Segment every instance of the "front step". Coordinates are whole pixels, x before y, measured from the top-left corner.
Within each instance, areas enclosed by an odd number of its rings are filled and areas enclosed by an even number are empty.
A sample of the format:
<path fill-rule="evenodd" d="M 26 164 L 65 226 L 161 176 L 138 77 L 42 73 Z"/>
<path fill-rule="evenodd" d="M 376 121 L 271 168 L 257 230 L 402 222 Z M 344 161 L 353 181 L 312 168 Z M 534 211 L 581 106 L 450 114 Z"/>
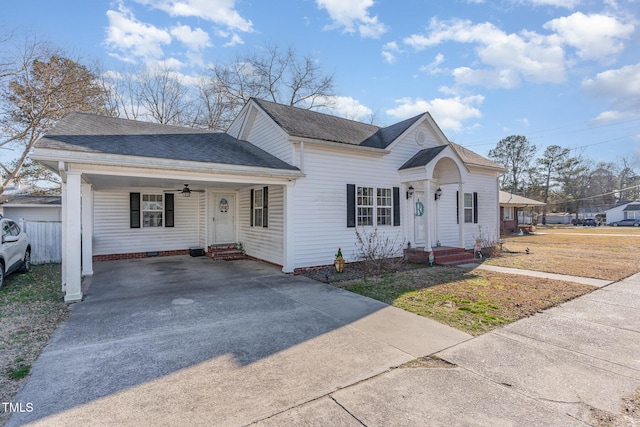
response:
<path fill-rule="evenodd" d="M 464 248 L 446 247 L 433 247 L 434 260 L 434 264 L 439 265 L 452 266 L 476 262 L 476 260 L 471 252 L 467 252 Z M 425 251 L 422 249 L 410 249 L 404 251 L 406 257 L 410 262 L 425 263 L 429 263 L 429 252 Z"/>
<path fill-rule="evenodd" d="M 231 260 L 246 259 L 246 255 L 242 251 L 238 249 L 236 244 L 228 244 L 226 245 L 209 245 L 207 252 L 207 256 L 214 260 Z"/>

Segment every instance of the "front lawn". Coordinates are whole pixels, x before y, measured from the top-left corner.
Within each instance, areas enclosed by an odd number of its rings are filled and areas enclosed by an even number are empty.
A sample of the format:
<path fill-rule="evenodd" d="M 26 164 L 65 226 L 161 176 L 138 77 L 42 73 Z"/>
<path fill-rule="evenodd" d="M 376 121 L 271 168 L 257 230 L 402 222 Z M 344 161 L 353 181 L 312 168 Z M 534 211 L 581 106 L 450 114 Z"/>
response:
<path fill-rule="evenodd" d="M 23 380 L 29 375 L 32 366 L 53 333 L 68 316 L 68 310 L 60 291 L 61 275 L 61 264 L 48 264 L 46 265 L 33 265 L 30 274 L 14 274 L 6 278 L 4 286 L 0 290 L 0 402 L 13 402 L 14 396 Z M 10 414 L 0 411 L 0 426 L 7 422 Z"/>
<path fill-rule="evenodd" d="M 595 287 L 568 282 L 535 278 L 526 276 L 502 274 L 483 270 L 473 270 L 457 267 L 433 267 L 388 274 L 383 276 L 335 283 L 334 285 L 356 293 L 376 299 L 411 312 L 425 316 L 476 336 L 506 324 L 531 315 L 576 297 L 594 291 Z"/>

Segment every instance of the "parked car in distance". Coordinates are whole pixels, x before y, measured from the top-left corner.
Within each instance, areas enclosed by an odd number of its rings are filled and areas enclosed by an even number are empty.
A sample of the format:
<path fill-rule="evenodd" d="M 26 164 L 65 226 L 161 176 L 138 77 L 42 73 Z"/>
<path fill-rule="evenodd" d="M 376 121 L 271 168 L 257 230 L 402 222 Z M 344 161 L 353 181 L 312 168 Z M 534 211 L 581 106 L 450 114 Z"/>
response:
<path fill-rule="evenodd" d="M 632 226 L 636 227 L 640 226 L 640 219 L 623 219 L 623 220 L 612 222 L 607 225 L 614 226 Z"/>
<path fill-rule="evenodd" d="M 582 225 L 585 226 L 598 226 L 601 224 L 592 218 L 589 218 L 587 219 L 582 220 Z"/>
<path fill-rule="evenodd" d="M 16 271 L 25 272 L 29 272 L 31 265 L 31 248 L 28 235 L 12 220 L 7 218 L 0 218 L 0 228 L 2 231 L 2 238 L 0 248 L 0 288 L 2 288 L 6 276 Z"/>

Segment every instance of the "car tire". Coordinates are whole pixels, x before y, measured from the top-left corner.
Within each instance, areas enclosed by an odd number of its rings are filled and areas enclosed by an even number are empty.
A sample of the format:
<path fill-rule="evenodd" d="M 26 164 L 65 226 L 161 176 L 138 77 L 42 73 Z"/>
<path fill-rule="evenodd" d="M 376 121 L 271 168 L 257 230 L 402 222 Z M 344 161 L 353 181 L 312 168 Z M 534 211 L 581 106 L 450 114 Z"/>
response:
<path fill-rule="evenodd" d="M 4 284 L 5 274 L 4 270 L 4 266 L 1 262 L 0 264 L 0 289 L 2 288 Z"/>
<path fill-rule="evenodd" d="M 22 273 L 28 273 L 30 270 L 31 264 L 30 251 L 28 248 L 25 252 L 25 253 L 22 265 L 20 269 L 21 274 Z"/>
<path fill-rule="evenodd" d="M 636 223 L 634 223 L 633 226 L 636 227 L 640 226 L 640 224 Z"/>
<path fill-rule="evenodd" d="M 616 223 L 612 224 L 612 226 L 617 227 L 618 225 L 619 224 Z"/>

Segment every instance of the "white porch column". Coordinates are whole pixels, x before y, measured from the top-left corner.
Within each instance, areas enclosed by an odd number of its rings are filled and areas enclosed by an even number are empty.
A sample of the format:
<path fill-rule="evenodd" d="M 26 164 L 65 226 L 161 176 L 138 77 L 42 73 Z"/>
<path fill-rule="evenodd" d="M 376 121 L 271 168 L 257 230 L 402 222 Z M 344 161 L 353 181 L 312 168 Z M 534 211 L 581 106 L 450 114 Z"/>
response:
<path fill-rule="evenodd" d="M 285 273 L 294 273 L 295 257 L 294 248 L 295 244 L 294 233 L 295 216 L 294 201 L 294 182 L 289 182 L 284 186 L 283 197 L 283 217 L 284 221 L 283 228 L 283 264 L 282 271 Z"/>
<path fill-rule="evenodd" d="M 89 276 L 93 275 L 92 262 L 92 245 L 93 223 L 93 195 L 92 186 L 86 183 L 82 183 L 81 204 L 82 219 L 81 223 L 82 243 L 82 276 Z"/>
<path fill-rule="evenodd" d="M 66 254 L 66 230 L 67 222 L 66 218 L 67 206 L 67 187 L 66 182 L 62 182 L 61 187 L 61 226 L 62 230 L 61 231 L 62 237 L 61 248 L 64 260 L 64 254 Z M 61 267 L 61 290 L 63 293 L 66 292 L 66 284 L 67 280 L 66 273 L 66 265 L 63 260 Z"/>
<path fill-rule="evenodd" d="M 433 228 L 432 227 L 433 221 L 433 217 L 435 210 L 433 205 L 434 201 L 433 195 L 431 191 L 431 179 L 424 180 L 425 207 L 425 213 L 422 219 L 425 223 L 425 251 L 429 253 L 432 249 Z"/>
<path fill-rule="evenodd" d="M 73 171 L 67 171 L 66 190 L 66 195 L 65 199 L 66 205 L 65 215 L 62 222 L 66 224 L 63 239 L 66 243 L 62 262 L 65 273 L 66 294 L 64 298 L 65 302 L 73 302 L 82 300 L 81 281 L 81 172 Z"/>
<path fill-rule="evenodd" d="M 463 248 L 465 248 L 465 235 L 464 230 L 465 226 L 464 215 L 464 201 L 463 184 L 461 181 L 458 186 L 458 200 L 457 202 L 459 207 L 458 212 L 459 235 L 460 245 Z"/>

